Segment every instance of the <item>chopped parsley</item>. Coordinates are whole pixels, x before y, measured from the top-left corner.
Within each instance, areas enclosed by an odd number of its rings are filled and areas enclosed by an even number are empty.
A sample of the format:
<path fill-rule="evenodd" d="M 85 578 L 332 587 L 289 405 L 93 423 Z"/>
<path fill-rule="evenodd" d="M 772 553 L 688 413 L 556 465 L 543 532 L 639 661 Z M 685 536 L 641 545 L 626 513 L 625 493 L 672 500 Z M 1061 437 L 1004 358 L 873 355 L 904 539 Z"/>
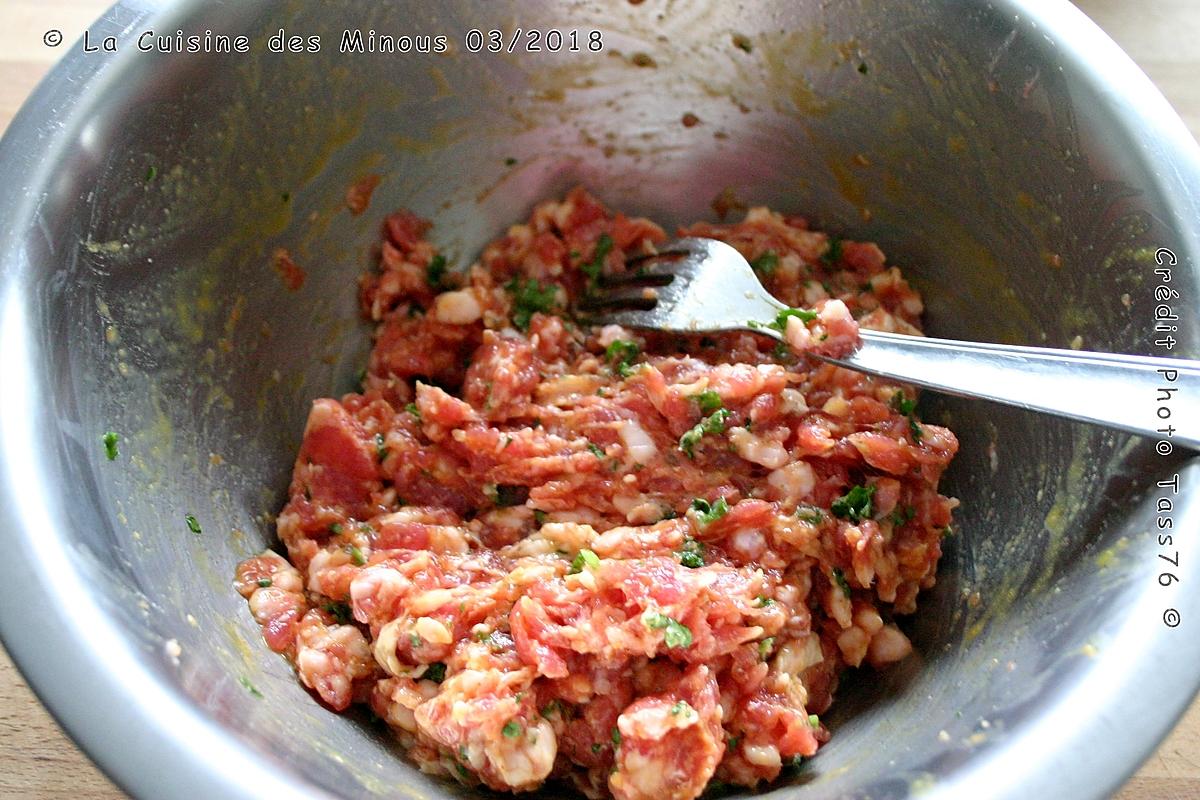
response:
<path fill-rule="evenodd" d="M 833 580 L 848 599 L 851 595 L 851 589 L 846 579 L 843 571 L 839 567 L 834 567 L 832 571 Z"/>
<path fill-rule="evenodd" d="M 528 279 L 523 281 L 519 278 L 514 278 L 504 287 L 512 294 L 513 303 L 512 322 L 515 327 L 523 331 L 527 330 L 533 314 L 537 312 L 549 312 L 554 308 L 557 296 L 557 287 L 551 283 L 543 287 L 536 279 Z"/>
<path fill-rule="evenodd" d="M 704 414 L 710 414 L 722 408 L 723 404 L 720 395 L 716 392 L 712 390 L 706 390 L 695 396 L 700 410 Z"/>
<path fill-rule="evenodd" d="M 600 559 L 592 550 L 584 548 L 580 550 L 573 560 L 568 574 L 576 574 L 582 572 L 585 567 L 594 570 L 598 568 L 600 564 Z"/>
<path fill-rule="evenodd" d="M 328 530 L 331 534 L 336 535 L 340 535 L 343 531 L 343 525 L 340 523 L 333 523 L 328 526 Z"/>
<path fill-rule="evenodd" d="M 899 527 L 905 525 L 915 517 L 916 511 L 915 507 L 906 505 L 900 508 L 895 509 L 890 516 L 891 521 L 895 527 Z"/>
<path fill-rule="evenodd" d="M 422 418 L 421 412 L 415 403 L 408 403 L 403 410 L 410 414 L 419 422 Z"/>
<path fill-rule="evenodd" d="M 339 624 L 349 624 L 353 619 L 353 615 L 349 606 L 343 602 L 328 602 L 322 605 L 322 609 L 334 617 L 335 621 Z"/>
<path fill-rule="evenodd" d="M 109 431 L 103 434 L 102 439 L 107 459 L 112 462 L 119 456 L 118 445 L 119 438 L 117 433 Z"/>
<path fill-rule="evenodd" d="M 856 522 L 868 519 L 872 516 L 872 498 L 875 491 L 875 485 L 856 485 L 845 494 L 833 501 L 830 510 L 837 517 Z"/>
<path fill-rule="evenodd" d="M 587 448 L 597 459 L 603 459 L 606 455 L 605 451 L 596 444 L 592 442 L 587 442 Z"/>
<path fill-rule="evenodd" d="M 591 752 L 594 754 L 598 754 L 604 749 L 604 745 L 598 742 L 591 745 Z"/>
<path fill-rule="evenodd" d="M 425 672 L 422 676 L 422 678 L 436 683 L 440 683 L 444 680 L 446 672 L 446 665 L 441 662 L 435 662 L 428 665 Z"/>
<path fill-rule="evenodd" d="M 775 601 L 771 598 L 765 595 L 759 595 L 754 602 L 754 606 L 758 608 L 765 608 L 773 605 Z"/>
<path fill-rule="evenodd" d="M 377 433 L 374 437 L 377 459 L 379 462 L 383 462 L 386 458 L 389 452 L 389 448 L 385 444 L 385 439 L 383 433 Z"/>
<path fill-rule="evenodd" d="M 686 537 L 679 554 L 681 565 L 688 568 L 698 568 L 705 565 L 704 554 L 705 548 L 704 544 L 690 537 Z"/>
<path fill-rule="evenodd" d="M 260 588 L 266 588 L 271 587 L 273 583 L 272 579 L 268 577 L 258 579 L 256 582 Z"/>
<path fill-rule="evenodd" d="M 351 544 L 348 548 L 348 552 L 352 563 L 356 566 L 363 566 L 367 563 L 367 559 L 361 549 L 355 545 Z"/>
<path fill-rule="evenodd" d="M 561 713 L 562 705 L 558 699 L 553 699 L 539 711 L 540 716 L 546 719 L 550 719 L 557 713 Z"/>
<path fill-rule="evenodd" d="M 197 518 L 191 514 L 187 514 L 185 517 L 185 522 L 189 530 L 194 534 L 201 534 L 202 530 Z"/>
<path fill-rule="evenodd" d="M 808 718 L 809 723 L 812 727 L 816 728 L 820 726 L 820 721 L 818 715 L 814 714 L 810 714 Z"/>
<path fill-rule="evenodd" d="M 717 434 L 723 432 L 725 428 L 725 424 L 731 413 L 728 409 L 721 408 L 714 412 L 684 434 L 679 440 L 679 450 L 690 458 L 694 458 L 694 448 L 698 444 L 705 434 Z"/>
<path fill-rule="evenodd" d="M 691 506 L 697 513 L 697 517 L 700 524 L 705 526 L 724 516 L 729 510 L 728 504 L 724 497 L 720 497 L 716 502 L 711 504 L 707 501 L 700 498 L 694 499 Z"/>
<path fill-rule="evenodd" d="M 761 660 L 765 660 L 771 654 L 774 644 L 774 637 L 767 637 L 760 641 L 758 645 L 758 653 Z"/>
<path fill-rule="evenodd" d="M 438 254 L 431 258 L 426 268 L 426 279 L 427 283 L 431 288 L 436 289 L 442 288 L 444 279 L 447 271 L 447 262 L 445 256 Z"/>
<path fill-rule="evenodd" d="M 522 732 L 522 728 L 520 724 L 514 720 L 511 720 L 506 723 L 502 729 L 502 734 L 508 738 L 516 738 L 520 736 Z"/>
<path fill-rule="evenodd" d="M 598 238 L 591 262 L 581 263 L 581 268 L 588 277 L 590 285 L 594 285 L 601 276 L 605 259 L 613 247 L 613 241 L 608 233 L 604 233 Z"/>
<path fill-rule="evenodd" d="M 156 166 L 150 165 L 147 170 L 146 176 L 145 180 L 148 182 L 154 180 L 158 174 L 158 170 Z"/>
<path fill-rule="evenodd" d="M 892 409 L 903 415 L 908 416 L 912 414 L 915 409 L 916 401 L 908 398 L 903 391 L 898 390 L 893 394 L 889 404 Z"/>
<path fill-rule="evenodd" d="M 240 676 L 238 679 L 239 683 L 254 697 L 262 699 L 263 695 L 247 678 Z"/>
<path fill-rule="evenodd" d="M 694 710 L 687 701 L 680 700 L 673 704 L 670 710 L 670 714 L 673 716 L 677 716 L 684 713 L 686 715 L 694 712 Z"/>
<path fill-rule="evenodd" d="M 779 259 L 778 255 L 772 251 L 767 251 L 762 254 L 749 263 L 756 273 L 763 275 L 771 275 L 778 268 Z"/>
<path fill-rule="evenodd" d="M 689 628 L 673 620 L 666 627 L 664 641 L 668 648 L 686 648 L 691 646 L 693 642 L 693 635 Z"/>
<path fill-rule="evenodd" d="M 664 641 L 668 648 L 689 648 L 693 642 L 693 636 L 690 629 L 673 619 L 658 612 L 648 611 L 642 615 L 643 624 L 653 630 L 665 630 Z"/>
<path fill-rule="evenodd" d="M 827 251 L 819 258 L 822 262 L 828 265 L 834 265 L 841 261 L 843 245 L 841 237 L 831 236 L 829 239 Z"/>
<path fill-rule="evenodd" d="M 622 739 L 621 733 L 615 725 L 611 730 L 610 736 L 613 744 L 619 747 L 621 743 Z"/>
<path fill-rule="evenodd" d="M 914 443 L 919 443 L 923 435 L 923 430 L 914 414 L 917 401 L 908 398 L 903 391 L 897 390 L 892 396 L 889 406 L 897 412 L 907 417 L 910 433 Z"/>
<path fill-rule="evenodd" d="M 617 339 L 611 342 L 606 349 L 605 354 L 606 358 L 612 365 L 614 370 L 622 377 L 627 377 L 632 373 L 631 365 L 640 353 L 640 348 L 635 342 Z"/>
<path fill-rule="evenodd" d="M 534 520 L 536 524 L 540 525 L 544 524 L 547 518 L 547 515 L 545 511 L 538 509 L 534 509 L 533 512 Z"/>
<path fill-rule="evenodd" d="M 809 505 L 799 505 L 795 512 L 796 516 L 802 521 L 815 525 L 820 525 L 824 518 L 824 513 L 820 508 Z"/>
<path fill-rule="evenodd" d="M 773 321 L 766 323 L 751 320 L 748 324 L 751 329 L 764 328 L 782 332 L 786 331 L 788 320 L 792 317 L 797 317 L 803 322 L 808 322 L 817 318 L 817 312 L 806 309 L 794 308 L 780 310 Z"/>

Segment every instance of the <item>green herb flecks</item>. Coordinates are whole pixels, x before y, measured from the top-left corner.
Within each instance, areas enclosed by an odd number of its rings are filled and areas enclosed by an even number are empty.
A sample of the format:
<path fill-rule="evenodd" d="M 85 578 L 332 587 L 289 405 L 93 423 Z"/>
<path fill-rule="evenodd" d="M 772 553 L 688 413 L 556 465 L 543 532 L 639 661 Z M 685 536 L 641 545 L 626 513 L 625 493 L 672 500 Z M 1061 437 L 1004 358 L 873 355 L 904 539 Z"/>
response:
<path fill-rule="evenodd" d="M 344 625 L 353 622 L 353 615 L 349 605 L 343 602 L 334 602 L 330 601 L 322 605 L 322 609 L 334 617 L 336 623 Z"/>
<path fill-rule="evenodd" d="M 426 281 L 429 286 L 436 290 L 442 288 L 447 271 L 447 260 L 443 255 L 437 254 L 431 258 L 426 268 Z"/>
<path fill-rule="evenodd" d="M 582 572 L 586 568 L 594 570 L 598 568 L 600 564 L 600 559 L 594 552 L 589 549 L 581 549 L 573 560 L 568 574 L 577 574 Z"/>
<path fill-rule="evenodd" d="M 795 514 L 799 520 L 815 525 L 820 525 L 824 519 L 824 512 L 819 507 L 808 505 L 801 505 L 796 508 Z"/>
<path fill-rule="evenodd" d="M 847 598 L 851 597 L 851 589 L 846 579 L 843 571 L 837 567 L 832 568 L 832 576 L 835 583 L 843 592 Z"/>
<path fill-rule="evenodd" d="M 102 440 L 105 450 L 106 456 L 109 461 L 113 461 L 119 456 L 118 445 L 119 438 L 117 433 L 109 431 L 103 434 Z"/>
<path fill-rule="evenodd" d="M 614 726 L 611 730 L 610 735 L 613 745 L 619 747 L 622 741 L 622 737 L 620 732 L 618 728 Z"/>
<path fill-rule="evenodd" d="M 688 568 L 699 568 L 704 566 L 705 562 L 704 557 L 705 547 L 703 543 L 696 540 L 689 536 L 684 539 L 679 555 L 681 565 Z"/>
<path fill-rule="evenodd" d="M 239 676 L 238 681 L 247 691 L 251 696 L 262 699 L 263 695 L 246 677 Z"/>
<path fill-rule="evenodd" d="M 200 524 L 195 516 L 191 514 L 187 514 L 185 517 L 185 522 L 189 530 L 194 534 L 200 535 L 202 531 Z"/>
<path fill-rule="evenodd" d="M 723 408 L 717 410 L 700 422 L 681 437 L 679 443 L 679 450 L 690 458 L 694 458 L 694 448 L 706 434 L 717 434 L 724 431 L 726 422 L 732 412 Z"/>
<path fill-rule="evenodd" d="M 840 262 L 842 256 L 843 244 L 841 237 L 830 236 L 828 242 L 828 247 L 826 251 L 820 258 L 822 262 L 828 265 L 834 265 Z"/>
<path fill-rule="evenodd" d="M 664 642 L 668 648 L 689 648 L 693 642 L 693 636 L 690 629 L 673 619 L 658 612 L 648 611 L 642 615 L 643 624 L 653 630 L 664 630 Z"/>
<path fill-rule="evenodd" d="M 414 403 L 409 403 L 403 408 L 406 412 L 415 417 L 418 422 L 422 421 L 422 416 L 418 406 Z"/>
<path fill-rule="evenodd" d="M 592 442 L 587 442 L 587 450 L 592 453 L 596 458 L 601 459 L 605 458 L 606 454 L 603 448 Z"/>
<path fill-rule="evenodd" d="M 871 518 L 873 512 L 872 505 L 872 500 L 875 490 L 875 485 L 856 485 L 845 494 L 833 501 L 830 510 L 837 517 L 855 522 L 862 521 Z"/>
<path fill-rule="evenodd" d="M 673 704 L 670 710 L 670 714 L 673 716 L 678 716 L 682 714 L 686 716 L 689 716 L 695 712 L 692 706 L 687 702 L 683 700 L 679 700 Z"/>
<path fill-rule="evenodd" d="M 513 739 L 519 737 L 523 730 L 520 724 L 516 720 L 511 720 L 506 723 L 502 729 L 502 734 L 507 738 Z"/>
<path fill-rule="evenodd" d="M 893 410 L 907 417 L 911 437 L 915 443 L 919 443 L 924 434 L 923 430 L 915 414 L 916 401 L 907 397 L 903 391 L 897 390 L 893 395 L 889 404 Z"/>
<path fill-rule="evenodd" d="M 158 174 L 158 170 L 156 166 L 150 165 L 147 170 L 145 178 L 146 182 L 152 181 L 156 178 Z"/>
<path fill-rule="evenodd" d="M 381 463 L 385 460 L 389 452 L 389 448 L 385 444 L 385 439 L 383 433 L 377 433 L 374 438 L 377 460 Z"/>
<path fill-rule="evenodd" d="M 635 342 L 617 339 L 611 342 L 605 350 L 605 357 L 620 377 L 628 377 L 632 371 L 632 365 L 640 353 L 640 348 Z"/>
<path fill-rule="evenodd" d="M 817 312 L 806 309 L 794 308 L 788 308 L 779 312 L 773 321 L 765 323 L 752 320 L 748 324 L 751 329 L 765 328 L 785 333 L 789 318 L 795 317 L 806 323 L 817 318 Z"/>
<path fill-rule="evenodd" d="M 719 394 L 712 390 L 706 390 L 696 395 L 695 398 L 702 414 L 708 415 L 723 407 L 723 403 Z"/>
<path fill-rule="evenodd" d="M 258 587 L 263 588 L 267 588 L 273 585 L 273 581 L 270 577 L 265 577 L 257 580 L 256 582 Z"/>
<path fill-rule="evenodd" d="M 894 527 L 900 527 L 906 524 L 914 518 L 916 513 L 915 507 L 908 505 L 896 508 L 892 513 L 889 518 Z"/>
<path fill-rule="evenodd" d="M 765 661 L 772 652 L 774 645 L 774 637 L 767 637 L 760 641 L 758 645 L 758 652 L 760 659 Z"/>
<path fill-rule="evenodd" d="M 911 415 L 915 409 L 916 403 L 914 399 L 909 399 L 903 391 L 897 390 L 892 396 L 889 404 L 892 409 L 905 416 Z"/>
<path fill-rule="evenodd" d="M 542 285 L 535 279 L 531 278 L 523 281 L 519 278 L 514 278 L 504 286 L 511 295 L 513 300 L 512 323 L 518 330 L 527 331 L 533 314 L 538 312 L 549 313 L 555 306 L 558 288 L 552 284 Z"/>
<path fill-rule="evenodd" d="M 581 263 L 581 269 L 588 277 L 589 286 L 594 286 L 599 280 L 602 274 L 605 260 L 613 246 L 613 239 L 606 233 L 602 233 L 598 238 L 591 262 Z"/>
<path fill-rule="evenodd" d="M 767 251 L 762 254 L 749 263 L 753 270 L 757 273 L 764 276 L 769 276 L 777 269 L 779 262 L 779 257 L 774 251 Z"/>
<path fill-rule="evenodd" d="M 347 549 L 352 564 L 356 566 L 363 566 L 368 562 L 362 550 L 357 545 L 350 544 Z"/>
<path fill-rule="evenodd" d="M 432 681 L 436 683 L 440 683 L 444 680 L 446 672 L 446 665 L 441 662 L 435 662 L 428 665 L 422 677 L 423 679 Z"/>
<path fill-rule="evenodd" d="M 697 513 L 697 519 L 702 526 L 706 526 L 719 519 L 725 515 L 729 510 L 728 503 L 724 497 L 719 497 L 715 503 L 711 503 L 701 498 L 694 499 L 691 506 Z"/>

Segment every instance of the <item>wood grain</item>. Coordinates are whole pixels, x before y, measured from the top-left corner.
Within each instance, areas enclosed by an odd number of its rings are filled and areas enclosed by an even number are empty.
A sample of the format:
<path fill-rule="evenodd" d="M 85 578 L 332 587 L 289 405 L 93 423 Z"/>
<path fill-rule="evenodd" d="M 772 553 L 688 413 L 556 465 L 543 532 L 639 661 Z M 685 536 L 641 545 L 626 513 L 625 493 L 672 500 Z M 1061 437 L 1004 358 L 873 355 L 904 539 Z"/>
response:
<path fill-rule="evenodd" d="M 106 779 L 63 733 L 35 698 L 5 654 L 0 649 L 0 798 L 19 800 L 121 800 L 126 796 Z M 1200 5 L 1192 0 L 1082 0 L 1077 4 L 1104 28 L 1144 69 L 1169 98 L 1194 133 L 1200 132 L 1200 50 Z M 17 109 L 48 68 L 107 6 L 108 0 L 4 0 L 0 15 L 0 130 L 6 127 Z M 1200 702 L 1196 703 L 1154 755 L 1117 795 L 1117 800 L 1192 800 L 1200 796 Z M 62 31 L 65 44 L 51 49 L 42 43 L 42 35 L 50 28 Z"/>

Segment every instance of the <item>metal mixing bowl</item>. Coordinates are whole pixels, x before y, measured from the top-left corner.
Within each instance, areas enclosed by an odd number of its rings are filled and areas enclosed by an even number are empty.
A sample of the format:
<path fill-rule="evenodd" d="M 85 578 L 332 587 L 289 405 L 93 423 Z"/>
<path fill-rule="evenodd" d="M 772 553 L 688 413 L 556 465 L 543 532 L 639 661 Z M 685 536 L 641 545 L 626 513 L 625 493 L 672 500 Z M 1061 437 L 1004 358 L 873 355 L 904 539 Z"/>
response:
<path fill-rule="evenodd" d="M 71 52 L 31 99 L 3 141 L 0 318 L 2 417 L 0 612 L 4 644 L 59 721 L 120 785 L 141 798 L 434 797 L 470 794 L 415 772 L 378 722 L 324 711 L 267 648 L 230 581 L 236 562 L 274 540 L 270 516 L 279 507 L 310 400 L 350 389 L 369 342 L 356 310 L 354 277 L 367 266 L 382 212 L 404 205 L 436 220 L 435 240 L 463 262 L 538 200 L 584 182 L 614 207 L 672 223 L 710 217 L 715 195 L 807 214 L 829 230 L 877 242 L 926 292 L 929 332 L 950 337 L 1165 355 L 1152 342 L 1156 247 L 1179 256 L 1171 278 L 1187 310 L 1198 300 L 1200 158 L 1195 144 L 1157 91 L 1112 42 L 1066 2 L 833 1 L 819 4 L 463 2 L 444 4 L 126 2 L 91 28 L 92 42 L 117 36 L 118 54 Z M 1195 464 L 1141 441 L 999 407 L 928 396 L 923 413 L 953 426 L 963 446 L 944 487 L 963 502 L 939 577 L 910 627 L 919 653 L 895 670 L 851 676 L 828 720 L 834 737 L 813 762 L 772 790 L 779 797 L 1098 797 L 1112 790 L 1146 757 L 1192 698 L 1200 678 L 1199 552 L 1190 539 L 1159 546 L 1156 481 L 1181 476 L 1171 516 L 1176 532 L 1200 529 Z M 468 30 L 602 30 L 603 53 L 467 53 Z M 248 34 L 252 52 L 244 55 L 138 53 L 137 36 L 146 30 Z M 449 36 L 450 54 L 338 54 L 343 28 Z M 341 204 L 346 185 L 368 171 L 384 176 L 369 213 L 352 218 Z M 276 246 L 286 246 L 310 274 L 303 290 L 289 294 L 268 264 Z M 324 38 L 317 54 L 267 53 L 270 36 L 278 31 Z M 1175 355 L 1197 355 L 1197 317 L 1179 319 Z M 120 433 L 120 458 L 106 461 L 101 433 Z M 1132 413 L 1151 420 L 1160 404 L 1150 397 Z"/>

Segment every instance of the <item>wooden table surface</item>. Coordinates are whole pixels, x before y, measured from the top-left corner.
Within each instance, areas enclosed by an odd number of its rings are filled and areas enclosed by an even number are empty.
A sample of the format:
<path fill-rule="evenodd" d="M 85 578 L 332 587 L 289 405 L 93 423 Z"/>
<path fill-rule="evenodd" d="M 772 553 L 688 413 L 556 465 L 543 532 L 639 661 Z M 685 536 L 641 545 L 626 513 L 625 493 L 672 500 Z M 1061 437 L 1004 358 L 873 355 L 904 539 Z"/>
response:
<path fill-rule="evenodd" d="M 33 800 L 92 798 L 119 800 L 124 797 L 65 736 L 37 701 L 5 654 L 0 649 L 0 798 L 26 798 Z M 1184 0 L 1078 0 L 1079 5 L 1141 65 L 1179 111 L 1195 135 L 1200 133 L 1200 1 Z M 0 0 L 0 130 L 4 129 L 39 78 L 110 2 L 105 0 Z M 1192 800 L 1200 797 L 1200 704 L 1198 700 L 1162 746 L 1117 795 L 1118 800 Z M 61 31 L 65 44 L 53 48 L 45 45 L 42 38 L 49 29 Z"/>

